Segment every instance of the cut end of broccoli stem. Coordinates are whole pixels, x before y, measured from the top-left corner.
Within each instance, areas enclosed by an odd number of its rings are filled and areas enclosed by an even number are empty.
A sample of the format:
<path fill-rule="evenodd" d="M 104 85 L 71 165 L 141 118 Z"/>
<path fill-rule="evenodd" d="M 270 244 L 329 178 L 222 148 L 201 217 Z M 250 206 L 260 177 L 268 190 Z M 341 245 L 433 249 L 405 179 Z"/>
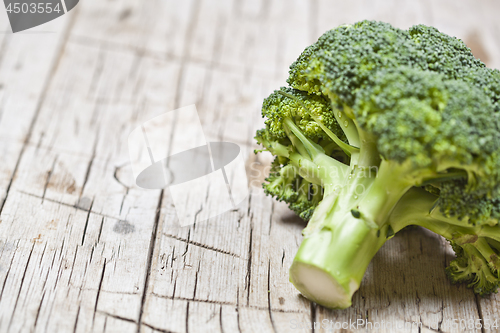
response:
<path fill-rule="evenodd" d="M 349 284 L 347 290 L 341 285 L 330 275 L 322 269 L 309 264 L 295 261 L 290 269 L 290 280 L 299 291 L 307 298 L 317 303 L 330 308 L 343 309 L 351 306 L 351 300 L 353 293 L 360 287 L 353 279 Z"/>
<path fill-rule="evenodd" d="M 331 205 L 332 196 L 327 196 L 317 207 L 309 223 L 317 223 L 315 227 L 305 236 L 297 252 L 290 270 L 290 280 L 301 293 L 306 297 L 325 307 L 341 309 L 351 306 L 351 297 L 359 287 L 364 274 L 372 258 L 387 239 L 387 225 L 377 230 L 370 228 L 361 218 L 355 218 L 347 207 L 352 207 L 343 200 L 350 201 L 344 197 L 340 200 Z M 333 208 L 335 213 L 330 212 Z"/>

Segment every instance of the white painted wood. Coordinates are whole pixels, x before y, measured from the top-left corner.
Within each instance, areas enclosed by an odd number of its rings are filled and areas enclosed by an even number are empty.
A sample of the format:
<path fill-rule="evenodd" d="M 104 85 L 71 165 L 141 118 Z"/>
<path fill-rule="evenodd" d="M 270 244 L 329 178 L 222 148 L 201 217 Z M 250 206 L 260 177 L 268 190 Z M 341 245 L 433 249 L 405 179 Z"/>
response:
<path fill-rule="evenodd" d="M 443 269 L 454 256 L 442 239 L 419 228 L 402 231 L 382 248 L 371 264 L 351 308 L 343 311 L 327 310 L 302 298 L 288 281 L 288 269 L 301 240 L 304 223 L 283 205 L 265 196 L 260 188 L 270 155 L 253 155 L 253 132 L 264 124 L 259 112 L 263 97 L 285 83 L 289 64 L 326 29 L 365 18 L 385 20 L 403 28 L 419 22 L 436 25 L 447 32 L 464 38 L 496 67 L 499 51 L 495 2 L 443 1 L 428 3 L 302 0 L 286 1 L 135 1 L 87 0 L 81 2 L 69 16 L 38 28 L 59 31 L 53 34 L 0 34 L 0 152 L 3 158 L 0 168 L 0 207 L 0 332 L 253 332 L 328 331 L 310 324 L 365 319 L 375 322 L 418 321 L 429 327 L 450 319 L 493 320 L 498 319 L 498 297 L 476 298 L 468 288 L 449 284 Z M 179 227 L 169 190 L 144 190 L 135 186 L 128 158 L 127 135 L 142 122 L 163 113 L 195 102 L 208 140 L 238 142 L 246 161 L 251 194 L 236 210 L 191 226 Z M 423 332 L 451 329 L 422 327 Z M 7 26 L 6 17 L 0 18 L 1 26 Z"/>

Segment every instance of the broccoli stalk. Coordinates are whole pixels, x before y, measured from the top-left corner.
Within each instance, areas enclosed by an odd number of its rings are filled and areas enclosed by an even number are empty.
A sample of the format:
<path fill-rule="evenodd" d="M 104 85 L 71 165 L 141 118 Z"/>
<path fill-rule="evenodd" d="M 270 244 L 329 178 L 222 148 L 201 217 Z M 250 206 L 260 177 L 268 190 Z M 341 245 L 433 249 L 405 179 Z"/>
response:
<path fill-rule="evenodd" d="M 364 170 L 355 168 L 348 178 L 345 186 L 332 189 L 323 199 L 315 210 L 312 217 L 303 233 L 304 239 L 295 257 L 290 270 L 290 281 L 308 298 L 320 304 L 330 307 L 349 307 L 352 295 L 358 288 L 369 263 L 377 251 L 384 243 L 390 232 L 388 226 L 379 227 L 372 222 L 370 223 L 360 217 L 359 211 L 350 210 L 360 202 L 359 189 L 373 182 L 373 178 L 365 177 Z"/>
<path fill-rule="evenodd" d="M 394 235 L 394 228 L 386 221 L 394 206 L 411 187 L 427 181 L 441 179 L 443 175 L 428 168 L 420 168 L 413 163 L 400 163 L 383 160 L 378 168 L 371 166 L 350 165 L 351 170 L 344 179 L 336 179 L 326 178 L 323 173 L 319 178 L 324 180 L 325 196 L 316 209 L 303 233 L 304 239 L 297 253 L 290 271 L 290 280 L 304 295 L 320 304 L 330 307 L 343 308 L 350 306 L 352 295 L 358 288 L 369 263 L 385 241 Z M 306 144 L 312 145 L 296 126 L 289 124 L 295 128 L 295 132 Z M 317 153 L 316 159 L 322 161 L 331 159 L 322 153 Z M 363 158 L 364 150 L 363 145 L 359 153 L 360 160 L 368 160 Z M 329 168 L 328 164 L 323 162 L 322 167 Z M 302 145 L 302 141 L 294 144 Z M 373 154 L 368 149 L 367 154 Z"/>
<path fill-rule="evenodd" d="M 388 222 L 396 232 L 410 225 L 417 225 L 428 229 L 446 238 L 451 244 L 457 256 L 445 271 L 453 283 L 467 283 L 469 288 L 473 288 L 476 294 L 485 295 L 494 292 L 498 288 L 500 275 L 500 262 L 498 256 L 500 249 L 500 228 L 496 226 L 481 225 L 477 226 L 472 225 L 465 219 L 452 218 L 443 216 L 436 205 L 438 197 L 418 188 L 413 188 L 400 201 L 390 216 Z"/>

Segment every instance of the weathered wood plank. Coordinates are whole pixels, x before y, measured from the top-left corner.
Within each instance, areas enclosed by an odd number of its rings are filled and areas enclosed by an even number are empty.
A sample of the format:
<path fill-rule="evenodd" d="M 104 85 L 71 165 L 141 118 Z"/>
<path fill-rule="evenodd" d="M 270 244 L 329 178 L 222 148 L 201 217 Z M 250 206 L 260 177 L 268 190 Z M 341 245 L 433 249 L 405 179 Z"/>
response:
<path fill-rule="evenodd" d="M 286 81 L 288 64 L 324 31 L 340 24 L 367 18 L 388 21 L 401 28 L 417 23 L 432 24 L 475 45 L 493 67 L 500 50 L 495 38 L 499 26 L 494 15 L 497 4 L 489 0 L 476 5 L 470 14 L 471 1 L 419 3 L 354 1 L 350 2 L 302 1 L 151 1 L 81 1 L 72 29 L 62 20 L 53 21 L 53 27 L 69 34 L 56 36 L 0 35 L 0 150 L 4 159 L 0 169 L 0 199 L 8 195 L 0 215 L 0 331 L 193 332 L 287 332 L 300 326 L 302 331 L 324 331 L 308 325 L 326 320 L 340 323 L 360 319 L 376 322 L 420 322 L 432 328 L 448 319 L 487 319 L 493 322 L 498 316 L 498 297 L 477 298 L 463 286 L 451 286 L 442 271 L 453 255 L 440 238 L 420 229 L 406 230 L 387 243 L 374 259 L 350 310 L 329 311 L 302 298 L 288 281 L 288 269 L 301 240 L 300 231 L 305 225 L 282 205 L 263 195 L 259 187 L 270 156 L 253 156 L 253 132 L 263 124 L 258 111 L 263 98 Z M 128 133 L 143 121 L 163 113 L 195 102 L 208 139 L 238 142 L 246 162 L 252 194 L 238 209 L 188 227 L 179 226 L 169 191 L 147 191 L 135 187 L 126 147 Z M 468 17 L 466 22 L 455 17 Z"/>
<path fill-rule="evenodd" d="M 297 229 L 290 229 L 286 223 L 274 224 L 279 215 L 273 216 L 274 203 L 257 190 L 245 205 L 238 207 L 238 212 L 231 212 L 191 227 L 180 228 L 175 226 L 175 216 L 162 212 L 163 230 L 158 250 L 159 261 L 153 262 L 151 278 L 143 321 L 144 325 L 174 331 L 190 330 L 189 320 L 194 304 L 203 303 L 232 307 L 238 314 L 238 328 L 242 331 L 255 331 L 260 324 L 263 330 L 287 330 L 282 324 L 291 318 L 299 317 L 310 322 L 310 306 L 308 301 L 298 298 L 288 280 L 287 267 L 282 261 L 285 255 L 288 266 L 299 243 Z M 188 65 L 183 72 L 182 89 L 181 105 L 193 101 L 190 96 L 204 96 L 197 102 L 209 140 L 239 142 L 245 157 L 250 156 L 252 144 L 250 140 L 257 127 L 262 126 L 262 120 L 254 110 L 259 109 L 262 98 L 277 86 L 275 67 L 281 38 L 278 34 L 284 27 L 277 24 L 259 8 L 262 3 L 247 2 L 241 6 L 254 6 L 254 14 L 247 12 L 221 21 L 222 38 L 218 42 L 216 37 L 212 48 L 207 48 L 195 55 L 210 62 Z M 159 321 L 157 313 L 167 311 L 158 309 L 159 304 L 169 304 L 163 299 L 169 299 L 180 308 L 189 306 L 184 315 L 185 320 Z M 207 30 L 198 20 L 192 36 L 203 35 L 210 41 L 220 33 L 217 29 Z M 211 317 L 213 309 L 204 305 L 197 317 Z M 287 27 L 293 30 L 307 29 L 305 24 L 293 27 L 295 17 L 290 15 L 291 20 Z M 277 16 L 285 7 L 285 2 L 278 2 L 271 15 Z M 280 78 L 283 82 L 288 68 L 282 63 Z M 250 44 L 258 38 L 265 38 L 261 45 Z M 203 86 L 189 86 L 189 82 L 204 82 Z M 288 12 L 301 10 L 291 5 Z M 194 36 L 193 50 L 199 47 Z M 207 5 L 206 1 L 200 4 L 201 11 Z M 233 9 L 238 13 L 242 9 L 238 6 Z M 268 33 L 262 34 L 265 25 Z"/>
<path fill-rule="evenodd" d="M 74 15 L 69 15 L 65 19 L 52 22 L 43 27 L 36 28 L 30 33 L 19 34 L 14 37 L 10 32 L 7 16 L 2 14 L 0 24 L 5 30 L 0 33 L 0 134 L 0 149 L 2 153 L 3 162 L 0 168 L 0 212 L 12 181 L 13 174 L 17 166 L 20 154 L 30 133 L 33 121 L 44 99 L 50 77 L 57 65 L 66 37 L 65 29 L 72 23 Z"/>
<path fill-rule="evenodd" d="M 106 51 L 78 41 L 70 41 L 66 48 L 32 132 L 30 141 L 22 158 L 2 215 L 2 238 L 18 242 L 2 253 L 2 261 L 14 268 L 5 272 L 5 292 L 1 301 L 2 326 L 13 331 L 30 330 L 36 327 L 87 332 L 91 330 L 136 331 L 140 315 L 152 235 L 154 228 L 159 191 L 144 191 L 132 186 L 130 169 L 125 166 L 128 160 L 127 136 L 141 114 L 148 118 L 165 111 L 164 99 L 175 95 L 175 82 L 158 80 L 154 75 L 176 74 L 176 65 L 157 65 L 154 59 L 140 62 L 132 51 Z M 75 71 L 75 64 L 84 64 L 94 71 Z M 170 94 L 161 94 L 156 91 L 174 91 Z M 141 71 L 134 72 L 135 66 L 141 66 Z M 158 82 L 167 84 L 158 87 Z M 38 280 L 39 275 L 47 279 Z"/>
<path fill-rule="evenodd" d="M 14 176 L 20 162 L 20 157 L 27 146 L 27 143 L 33 123 L 45 98 L 48 85 L 56 67 L 67 37 L 66 31 L 74 19 L 73 13 L 62 20 L 52 22 L 43 27 L 35 28 L 32 32 L 13 36 L 7 32 L 2 32 L 2 45 L 0 61 L 0 88 L 2 99 L 0 110 L 0 130 L 2 134 L 1 147 L 3 159 L 0 183 L 2 222 L 9 219 L 8 209 L 4 210 L 7 195 L 15 196 L 17 193 L 10 192 Z M 1 273 L 2 289 L 0 307 L 0 324 L 3 330 L 11 329 L 16 332 L 37 324 L 37 315 L 36 304 L 26 303 L 26 294 L 21 292 L 21 288 L 24 283 L 35 284 L 38 280 L 32 281 L 33 274 L 47 275 L 50 267 L 47 265 L 37 270 L 37 266 L 28 264 L 42 260 L 46 247 L 38 243 L 38 235 L 31 238 L 9 237 L 5 231 L 2 235 Z M 26 308 L 28 316 L 20 320 L 19 316 L 10 316 L 17 308 Z M 35 205 L 30 207 L 31 202 L 25 201 L 26 207 L 30 214 L 34 214 Z M 7 28 L 6 16 L 2 15 L 1 26 Z M 2 230 L 11 229 L 8 222 L 2 224 Z M 43 290 L 36 290 L 40 295 Z M 33 255 L 36 247 L 37 253 Z"/>

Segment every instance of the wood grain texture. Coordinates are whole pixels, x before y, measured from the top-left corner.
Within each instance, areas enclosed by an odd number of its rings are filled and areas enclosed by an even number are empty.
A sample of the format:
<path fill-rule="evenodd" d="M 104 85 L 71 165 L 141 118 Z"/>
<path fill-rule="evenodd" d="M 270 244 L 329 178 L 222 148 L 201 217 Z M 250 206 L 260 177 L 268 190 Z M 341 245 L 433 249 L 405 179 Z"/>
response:
<path fill-rule="evenodd" d="M 68 15 L 29 32 L 18 34 L 0 33 L 0 150 L 4 159 L 0 167 L 0 332 L 13 332 L 350 332 L 358 329 L 324 328 L 325 323 L 339 324 L 358 321 L 404 323 L 421 322 L 423 327 L 378 330 L 390 332 L 454 332 L 442 324 L 451 319 L 493 321 L 499 318 L 500 299 L 495 295 L 481 299 L 463 286 L 450 285 L 443 271 L 454 255 L 443 239 L 420 228 L 405 230 L 388 242 L 375 257 L 349 310 L 329 311 L 302 298 L 288 281 L 288 269 L 302 238 L 301 231 L 305 224 L 283 205 L 264 195 L 260 187 L 271 158 L 264 154 L 255 157 L 252 136 L 264 124 L 259 112 L 262 99 L 286 81 L 288 65 L 327 29 L 363 19 L 381 19 L 403 28 L 418 23 L 430 24 L 465 40 L 475 53 L 494 67 L 500 67 L 500 46 L 496 38 L 500 28 L 496 15 L 499 5 L 493 1 L 386 1 L 266 0 L 181 1 L 85 0 Z M 195 103 L 208 140 L 238 142 L 246 162 L 251 195 L 236 209 L 208 221 L 180 228 L 169 190 L 141 190 L 134 183 L 127 147 L 127 135 L 144 121 L 171 110 Z M 6 16 L 0 16 L 0 27 L 8 29 Z M 370 330 L 366 324 L 359 330 Z"/>

